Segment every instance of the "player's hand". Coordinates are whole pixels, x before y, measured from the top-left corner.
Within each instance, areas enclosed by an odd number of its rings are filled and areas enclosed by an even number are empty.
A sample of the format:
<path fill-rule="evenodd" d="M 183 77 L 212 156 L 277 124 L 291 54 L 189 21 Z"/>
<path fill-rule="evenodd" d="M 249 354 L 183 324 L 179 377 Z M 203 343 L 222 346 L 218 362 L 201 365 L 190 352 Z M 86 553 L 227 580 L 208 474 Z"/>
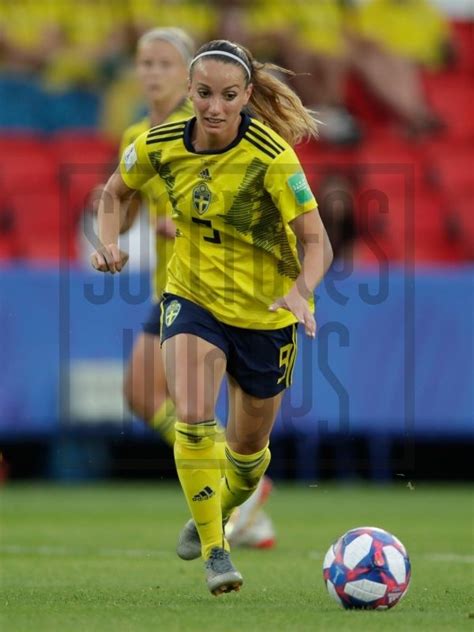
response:
<path fill-rule="evenodd" d="M 116 272 L 120 272 L 126 264 L 129 258 L 128 254 L 120 249 L 116 244 L 109 244 L 108 246 L 104 246 L 92 253 L 90 257 L 90 261 L 93 268 L 102 272 L 109 272 L 113 274 Z"/>
<path fill-rule="evenodd" d="M 310 309 L 307 301 L 299 292 L 296 286 L 294 286 L 285 296 L 278 299 L 269 307 L 269 311 L 275 312 L 279 309 L 285 309 L 293 313 L 300 323 L 304 326 L 305 332 L 307 336 L 314 338 L 316 334 L 316 322 L 313 314 Z"/>
<path fill-rule="evenodd" d="M 168 217 L 161 217 L 156 220 L 156 225 L 155 230 L 156 234 L 167 239 L 174 239 L 176 235 L 176 227 L 172 219 Z"/>

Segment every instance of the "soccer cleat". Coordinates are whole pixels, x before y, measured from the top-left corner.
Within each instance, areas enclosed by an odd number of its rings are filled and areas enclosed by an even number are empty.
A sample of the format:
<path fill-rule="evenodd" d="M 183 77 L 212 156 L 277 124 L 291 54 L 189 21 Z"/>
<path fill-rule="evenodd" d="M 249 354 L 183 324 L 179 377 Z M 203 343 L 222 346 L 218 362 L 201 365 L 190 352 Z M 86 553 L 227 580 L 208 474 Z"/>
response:
<path fill-rule="evenodd" d="M 241 574 L 237 571 L 231 562 L 229 552 L 222 548 L 214 547 L 211 551 L 209 559 L 205 562 L 206 579 L 207 585 L 211 593 L 217 596 L 223 593 L 234 591 L 239 591 L 243 581 Z"/>
<path fill-rule="evenodd" d="M 275 531 L 271 519 L 263 510 L 259 510 L 253 515 L 251 523 L 245 525 L 239 529 L 233 528 L 239 519 L 238 515 L 239 509 L 237 509 L 232 516 L 226 528 L 226 537 L 231 546 L 247 547 L 259 549 L 269 549 L 274 547 L 276 543 Z M 237 513 L 236 519 L 232 523 L 235 513 Z"/>
<path fill-rule="evenodd" d="M 252 496 L 232 513 L 224 531 L 231 546 L 246 546 L 254 548 L 271 548 L 276 545 L 275 531 L 271 519 L 263 512 L 261 508 L 268 498 L 272 490 L 273 485 L 271 479 L 264 476 Z"/>
<path fill-rule="evenodd" d="M 272 521 L 261 509 L 271 493 L 273 485 L 271 479 L 265 476 L 261 480 L 255 491 L 249 499 L 234 511 L 228 520 L 224 525 L 226 538 L 231 546 L 242 546 L 254 548 L 266 549 L 274 547 L 276 543 L 275 532 Z M 178 538 L 177 553 L 180 558 L 187 561 L 199 558 L 201 554 L 201 542 L 194 521 L 190 518 L 183 528 Z"/>
<path fill-rule="evenodd" d="M 186 523 L 179 535 L 177 547 L 177 555 L 184 560 L 191 560 L 199 558 L 201 555 L 201 543 L 197 529 L 193 519 L 189 519 Z"/>

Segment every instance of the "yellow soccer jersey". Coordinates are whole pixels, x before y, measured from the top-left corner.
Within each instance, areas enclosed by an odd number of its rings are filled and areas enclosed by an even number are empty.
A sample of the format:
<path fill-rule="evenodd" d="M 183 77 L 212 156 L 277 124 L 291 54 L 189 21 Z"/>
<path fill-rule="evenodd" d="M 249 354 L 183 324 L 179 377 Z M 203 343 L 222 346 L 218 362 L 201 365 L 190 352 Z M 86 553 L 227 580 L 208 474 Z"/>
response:
<path fill-rule="evenodd" d="M 294 0 L 291 7 L 294 12 L 292 22 L 296 30 L 297 40 L 306 50 L 331 56 L 339 56 L 345 53 L 345 47 L 343 33 L 343 8 L 333 0 L 320 0 L 316 3 L 307 2 L 307 0 Z"/>
<path fill-rule="evenodd" d="M 297 216 L 316 207 L 316 203 L 294 151 L 281 137 L 264 124 L 243 114 L 237 137 L 227 148 L 217 151 L 194 151 L 191 140 L 195 119 L 158 126 L 143 134 L 125 150 L 120 166 L 124 181 L 130 188 L 139 189 L 158 173 L 165 183 L 172 206 L 172 215 L 177 227 L 174 252 L 168 268 L 167 290 L 203 306 L 224 323 L 249 329 L 277 329 L 296 322 L 296 318 L 288 311 L 269 312 L 268 307 L 277 298 L 287 293 L 300 271 L 295 235 L 288 224 Z"/>
<path fill-rule="evenodd" d="M 442 62 L 442 46 L 449 37 L 449 25 L 439 9 L 432 3 L 425 0 L 411 0 L 403 2 L 392 0 L 372 0 L 359 6 L 354 11 L 353 26 L 361 35 L 373 39 L 396 54 L 404 56 L 423 64 L 435 67 Z"/>
<path fill-rule="evenodd" d="M 159 176 L 155 175 L 152 179 L 145 183 L 140 190 L 146 202 L 153 226 L 157 217 L 165 215 L 171 215 L 172 210 L 164 182 Z M 154 299 L 158 300 L 166 286 L 166 272 L 173 250 L 174 241 L 157 235 L 155 243 L 156 251 L 156 266 L 153 278 Z M 123 134 L 120 145 L 120 156 L 132 142 L 143 133 L 150 129 L 151 125 L 150 118 L 146 117 L 127 128 Z M 167 117 L 166 122 L 172 122 L 193 116 L 193 109 L 190 101 L 186 99 Z"/>
<path fill-rule="evenodd" d="M 160 27 L 179 26 L 187 31 L 198 41 L 204 41 L 208 38 L 208 34 L 216 30 L 217 14 L 216 9 L 208 2 L 192 0 L 144 0 L 128 0 L 133 25 L 141 32 L 159 25 Z"/>

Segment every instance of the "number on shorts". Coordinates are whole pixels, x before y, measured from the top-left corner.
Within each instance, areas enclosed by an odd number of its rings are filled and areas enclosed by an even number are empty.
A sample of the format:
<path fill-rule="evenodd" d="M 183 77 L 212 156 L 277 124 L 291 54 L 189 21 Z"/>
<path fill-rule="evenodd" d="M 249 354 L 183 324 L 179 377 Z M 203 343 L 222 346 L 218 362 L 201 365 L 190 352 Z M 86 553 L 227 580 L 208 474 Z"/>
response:
<path fill-rule="evenodd" d="M 284 369 L 283 375 L 278 379 L 277 384 L 284 382 L 286 386 L 290 386 L 295 358 L 296 347 L 294 343 L 289 343 L 280 348 L 280 352 L 279 367 Z"/>

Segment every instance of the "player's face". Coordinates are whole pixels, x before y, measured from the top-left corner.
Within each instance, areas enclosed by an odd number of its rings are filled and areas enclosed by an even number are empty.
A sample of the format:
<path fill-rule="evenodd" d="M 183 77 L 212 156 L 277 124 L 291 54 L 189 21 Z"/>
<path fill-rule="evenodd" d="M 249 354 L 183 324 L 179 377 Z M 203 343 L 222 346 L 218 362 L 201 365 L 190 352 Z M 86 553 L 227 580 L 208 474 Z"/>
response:
<path fill-rule="evenodd" d="M 187 68 L 183 57 L 173 45 L 163 40 L 156 40 L 140 46 L 136 59 L 137 74 L 142 84 L 145 95 L 150 102 L 164 102 L 186 93 L 187 73 Z"/>
<path fill-rule="evenodd" d="M 252 91 L 252 84 L 246 85 L 245 70 L 233 64 L 209 59 L 205 60 L 201 59 L 194 66 L 189 86 L 190 98 L 192 99 L 197 120 L 197 126 L 200 132 L 213 144 L 227 145 L 236 137 L 240 120 L 240 113 L 248 102 Z"/>

